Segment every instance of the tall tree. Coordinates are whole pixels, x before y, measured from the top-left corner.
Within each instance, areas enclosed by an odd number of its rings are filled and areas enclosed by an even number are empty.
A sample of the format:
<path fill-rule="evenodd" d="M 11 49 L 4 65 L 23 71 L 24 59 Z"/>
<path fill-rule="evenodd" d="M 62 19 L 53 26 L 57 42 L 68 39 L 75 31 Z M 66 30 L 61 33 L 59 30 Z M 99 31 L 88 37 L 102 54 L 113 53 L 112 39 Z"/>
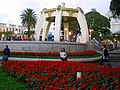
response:
<path fill-rule="evenodd" d="M 35 28 L 35 27 L 37 20 L 37 14 L 34 13 L 36 12 L 32 9 L 27 8 L 26 10 L 23 10 L 20 16 L 20 17 L 22 21 L 22 23 L 21 21 L 22 25 L 27 27 L 29 32 L 31 28 Z M 30 35 L 30 33 L 28 36 L 29 39 Z"/>
<path fill-rule="evenodd" d="M 115 17 L 118 16 L 116 17 L 120 16 L 120 0 L 112 0 L 110 3 L 110 9 L 113 15 L 113 17 Z"/>
<path fill-rule="evenodd" d="M 92 33 L 92 37 L 97 39 L 98 40 L 102 37 L 104 39 L 109 38 L 107 37 L 111 34 L 110 27 L 110 23 L 109 19 L 102 15 L 96 11 L 91 11 L 93 12 L 89 12 L 85 14 L 88 26 L 88 29 L 93 29 L 94 31 Z"/>

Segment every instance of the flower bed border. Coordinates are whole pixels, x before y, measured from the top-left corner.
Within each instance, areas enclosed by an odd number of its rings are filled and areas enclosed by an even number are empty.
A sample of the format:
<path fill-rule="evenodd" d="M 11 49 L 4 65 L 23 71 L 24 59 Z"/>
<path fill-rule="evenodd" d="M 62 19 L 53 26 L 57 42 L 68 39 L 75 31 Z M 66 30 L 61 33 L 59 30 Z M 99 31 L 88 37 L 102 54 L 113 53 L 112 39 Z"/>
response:
<path fill-rule="evenodd" d="M 49 55 L 52 56 L 50 55 L 54 56 L 58 56 L 59 54 L 59 52 L 17 52 L 11 51 L 10 54 L 13 55 L 39 55 L 44 56 L 48 55 L 47 56 Z M 96 50 L 86 50 L 88 51 L 78 52 L 68 52 L 66 53 L 70 56 L 83 55 L 91 55 L 96 53 Z M 0 51 L 1 54 L 3 52 L 1 51 Z"/>

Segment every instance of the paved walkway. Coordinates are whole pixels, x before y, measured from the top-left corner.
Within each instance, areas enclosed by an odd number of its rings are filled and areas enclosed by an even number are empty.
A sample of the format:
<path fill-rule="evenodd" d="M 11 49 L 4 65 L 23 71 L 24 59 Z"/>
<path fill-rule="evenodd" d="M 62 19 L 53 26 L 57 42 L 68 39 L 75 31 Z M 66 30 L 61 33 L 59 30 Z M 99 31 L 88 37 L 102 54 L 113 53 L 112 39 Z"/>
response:
<path fill-rule="evenodd" d="M 59 59 L 49 59 L 35 58 L 21 58 L 13 57 L 9 57 L 9 60 L 21 60 L 34 61 L 44 60 L 49 61 L 62 61 Z M 97 61 L 102 57 L 98 57 L 94 58 L 87 58 L 73 59 L 68 59 L 68 61 L 73 61 L 86 62 L 92 62 Z M 0 57 L 1 60 L 3 58 L 1 57 Z"/>
<path fill-rule="evenodd" d="M 115 68 L 120 67 L 120 62 L 110 62 L 112 61 L 109 62 L 112 67 Z M 100 61 L 96 62 L 89 62 L 91 63 L 98 64 L 99 66 L 100 62 Z"/>

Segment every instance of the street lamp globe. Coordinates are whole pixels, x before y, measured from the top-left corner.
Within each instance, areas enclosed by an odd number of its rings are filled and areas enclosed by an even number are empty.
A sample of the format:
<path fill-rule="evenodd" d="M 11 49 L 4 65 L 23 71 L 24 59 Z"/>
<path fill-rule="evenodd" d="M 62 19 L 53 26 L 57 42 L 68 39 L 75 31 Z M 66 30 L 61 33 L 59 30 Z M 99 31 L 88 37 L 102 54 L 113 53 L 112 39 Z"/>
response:
<path fill-rule="evenodd" d="M 2 38 L 5 37 L 4 33 L 3 35 L 2 33 Z"/>
<path fill-rule="evenodd" d="M 89 33 L 90 42 L 91 40 L 91 34 L 94 30 L 93 29 L 89 29 L 90 35 Z"/>
<path fill-rule="evenodd" d="M 19 32 L 16 30 L 13 32 L 16 34 Z"/>
<path fill-rule="evenodd" d="M 67 33 L 70 35 L 72 35 L 72 32 L 70 31 Z"/>

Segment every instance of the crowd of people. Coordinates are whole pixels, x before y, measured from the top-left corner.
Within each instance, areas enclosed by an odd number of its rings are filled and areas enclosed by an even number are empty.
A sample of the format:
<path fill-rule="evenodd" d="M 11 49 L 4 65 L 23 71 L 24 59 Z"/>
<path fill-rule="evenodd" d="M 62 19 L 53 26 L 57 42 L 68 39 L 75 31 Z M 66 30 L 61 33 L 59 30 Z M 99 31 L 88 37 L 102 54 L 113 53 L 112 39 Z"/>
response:
<path fill-rule="evenodd" d="M 24 36 L 18 36 L 20 37 L 16 37 L 8 38 L 7 41 L 26 41 L 26 37 Z"/>

